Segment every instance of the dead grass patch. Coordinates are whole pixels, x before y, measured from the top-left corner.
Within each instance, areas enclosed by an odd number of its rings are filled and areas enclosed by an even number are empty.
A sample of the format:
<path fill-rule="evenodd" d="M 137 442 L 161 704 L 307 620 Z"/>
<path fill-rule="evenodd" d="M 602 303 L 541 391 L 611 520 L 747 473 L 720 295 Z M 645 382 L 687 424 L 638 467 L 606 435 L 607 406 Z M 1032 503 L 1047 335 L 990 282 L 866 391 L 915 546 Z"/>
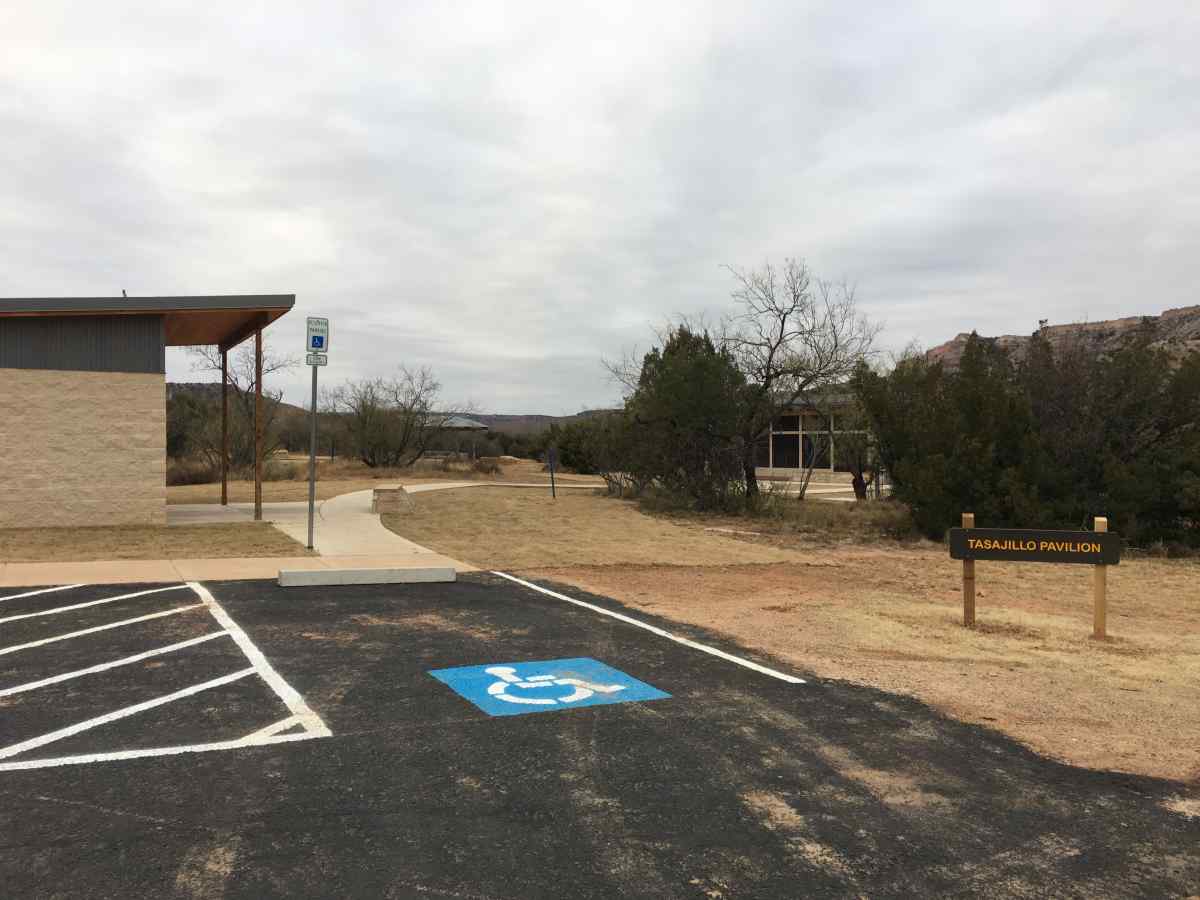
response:
<path fill-rule="evenodd" d="M 979 628 L 961 627 L 960 569 L 939 546 L 884 549 L 858 546 L 816 547 L 809 556 L 833 556 L 841 565 L 835 569 L 791 564 L 677 568 L 655 566 L 530 568 L 524 574 L 562 581 L 674 619 L 716 629 L 821 676 L 845 679 L 922 699 L 960 719 L 999 728 L 1045 754 L 1080 765 L 1186 780 L 1200 779 L 1200 728 L 1195 687 L 1200 681 L 1200 565 L 1190 560 L 1136 559 L 1109 570 L 1110 641 L 1091 640 L 1090 571 L 1087 567 L 977 563 L 978 580 L 987 589 L 978 606 Z"/>
<path fill-rule="evenodd" d="M 232 558 L 298 556 L 312 555 L 302 545 L 266 522 L 184 526 L 116 526 L 65 528 L 0 529 L 0 560 L 7 562 L 52 562 L 118 560 Z"/>
<path fill-rule="evenodd" d="M 795 551 L 746 543 L 690 525 L 642 514 L 635 503 L 581 491 L 560 494 L 556 501 L 547 493 L 529 489 L 490 489 L 458 491 L 432 491 L 413 495 L 413 511 L 383 517 L 384 524 L 398 534 L 441 553 L 487 569 L 571 565 L 717 565 L 743 563 L 803 562 Z"/>
<path fill-rule="evenodd" d="M 496 473 L 480 473 L 468 465 L 456 466 L 447 471 L 423 461 L 414 467 L 396 468 L 369 468 L 359 461 L 339 459 L 334 461 L 324 460 L 318 462 L 317 499 L 324 500 L 359 490 L 369 490 L 384 484 L 414 484 L 443 481 L 467 481 L 499 484 L 518 483 L 549 484 L 549 473 L 542 471 L 542 464 L 532 460 L 505 461 Z M 306 501 L 308 497 L 308 482 L 307 457 L 280 457 L 282 461 L 293 464 L 294 476 L 291 480 L 269 481 L 263 483 L 263 502 L 283 502 Z M 220 482 L 170 485 L 167 489 L 167 504 L 219 503 L 220 498 Z M 228 485 L 230 503 L 253 503 L 255 486 L 251 480 L 231 480 Z M 596 477 L 565 474 L 556 476 L 558 484 L 585 484 L 603 486 L 603 482 Z"/>

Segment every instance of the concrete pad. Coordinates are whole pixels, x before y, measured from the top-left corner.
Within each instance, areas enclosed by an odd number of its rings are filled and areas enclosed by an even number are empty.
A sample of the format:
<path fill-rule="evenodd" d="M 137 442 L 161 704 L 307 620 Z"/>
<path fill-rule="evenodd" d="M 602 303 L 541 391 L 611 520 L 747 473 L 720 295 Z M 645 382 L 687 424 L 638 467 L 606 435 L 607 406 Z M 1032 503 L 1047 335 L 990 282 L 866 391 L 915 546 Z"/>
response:
<path fill-rule="evenodd" d="M 282 565 L 294 570 L 326 568 L 319 557 L 263 557 L 259 558 L 233 558 L 181 559 L 172 561 L 180 580 L 187 581 L 244 580 L 255 579 L 274 579 Z"/>
<path fill-rule="evenodd" d="M 288 570 L 278 569 L 278 583 L 281 587 L 424 583 L 453 582 L 457 579 L 454 567 L 399 567 L 395 568 L 355 568 L 308 570 L 296 569 Z"/>
<path fill-rule="evenodd" d="M 222 506 L 218 504 L 169 504 L 166 508 L 166 525 L 171 526 L 183 526 L 207 524 L 224 524 L 253 522 L 252 512 L 238 506 Z"/>

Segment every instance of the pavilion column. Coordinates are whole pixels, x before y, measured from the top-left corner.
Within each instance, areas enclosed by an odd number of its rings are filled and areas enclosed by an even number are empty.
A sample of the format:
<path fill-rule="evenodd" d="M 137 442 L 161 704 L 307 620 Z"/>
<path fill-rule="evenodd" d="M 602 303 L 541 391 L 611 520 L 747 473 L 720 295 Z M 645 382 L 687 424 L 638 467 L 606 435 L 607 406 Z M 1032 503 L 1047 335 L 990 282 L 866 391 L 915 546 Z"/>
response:
<path fill-rule="evenodd" d="M 831 412 L 828 423 L 829 429 L 829 468 L 831 472 L 835 472 L 834 449 L 834 418 Z"/>
<path fill-rule="evenodd" d="M 254 521 L 261 521 L 262 517 L 263 438 L 262 382 L 263 374 L 262 331 L 260 327 L 255 333 L 255 367 L 256 371 L 255 384 L 254 431 L 255 462 L 254 460 Z"/>
<path fill-rule="evenodd" d="M 227 349 L 221 349 L 221 372 L 222 376 L 221 399 L 221 450 L 220 467 L 221 489 L 221 505 L 228 505 L 228 472 L 229 450 L 228 413 L 228 353 Z"/>

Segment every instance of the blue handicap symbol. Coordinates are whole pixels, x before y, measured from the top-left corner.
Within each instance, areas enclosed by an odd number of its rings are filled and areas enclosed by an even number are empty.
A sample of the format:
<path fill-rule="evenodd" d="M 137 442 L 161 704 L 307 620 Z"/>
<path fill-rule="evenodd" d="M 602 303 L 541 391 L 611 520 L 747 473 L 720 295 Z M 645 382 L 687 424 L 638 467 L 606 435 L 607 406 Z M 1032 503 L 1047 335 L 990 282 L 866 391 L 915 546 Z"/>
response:
<path fill-rule="evenodd" d="M 311 350 L 318 350 L 323 349 L 325 339 L 323 335 L 311 335 Z"/>
<path fill-rule="evenodd" d="M 670 698 L 670 695 L 589 657 L 529 662 L 515 662 L 432 670 L 430 674 L 491 716 L 503 716 L 563 710 L 589 706 Z"/>

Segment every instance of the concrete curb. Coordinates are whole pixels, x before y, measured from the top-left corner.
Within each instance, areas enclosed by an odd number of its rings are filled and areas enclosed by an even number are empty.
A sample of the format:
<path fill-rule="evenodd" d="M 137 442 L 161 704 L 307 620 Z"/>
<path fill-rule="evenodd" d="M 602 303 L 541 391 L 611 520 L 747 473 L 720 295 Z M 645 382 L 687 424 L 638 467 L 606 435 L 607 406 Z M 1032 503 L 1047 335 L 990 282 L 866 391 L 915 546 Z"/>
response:
<path fill-rule="evenodd" d="M 383 567 L 375 568 L 296 570 L 278 570 L 278 583 L 281 587 L 419 583 L 453 582 L 457 579 L 454 567 L 427 567 L 405 568 Z"/>

